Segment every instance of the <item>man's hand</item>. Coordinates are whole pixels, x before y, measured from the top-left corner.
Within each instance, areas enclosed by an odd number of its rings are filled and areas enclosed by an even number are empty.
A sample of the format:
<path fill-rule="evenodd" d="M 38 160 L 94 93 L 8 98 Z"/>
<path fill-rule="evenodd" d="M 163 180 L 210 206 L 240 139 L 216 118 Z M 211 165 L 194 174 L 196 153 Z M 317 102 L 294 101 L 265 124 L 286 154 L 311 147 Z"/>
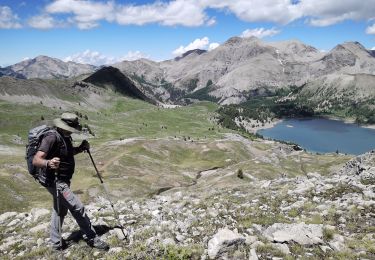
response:
<path fill-rule="evenodd" d="M 48 168 L 53 169 L 58 169 L 59 167 L 60 162 L 60 158 L 56 157 L 52 158 L 52 159 L 48 161 Z"/>
<path fill-rule="evenodd" d="M 83 140 L 80 146 L 79 147 L 80 150 L 82 151 L 86 151 L 90 149 L 90 145 L 88 141 L 87 140 Z"/>

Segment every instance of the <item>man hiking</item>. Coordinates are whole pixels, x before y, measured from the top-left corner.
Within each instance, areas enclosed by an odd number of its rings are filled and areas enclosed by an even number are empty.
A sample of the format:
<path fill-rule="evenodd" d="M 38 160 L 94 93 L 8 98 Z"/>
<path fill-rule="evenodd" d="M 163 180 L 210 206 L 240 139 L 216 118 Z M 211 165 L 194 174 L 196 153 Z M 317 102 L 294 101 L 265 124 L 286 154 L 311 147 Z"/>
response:
<path fill-rule="evenodd" d="M 67 247 L 67 243 L 63 240 L 60 244 L 61 234 L 61 228 L 64 218 L 69 210 L 79 226 L 86 238 L 87 243 L 91 246 L 99 249 L 108 250 L 109 246 L 98 237 L 85 211 L 84 206 L 79 199 L 70 188 L 70 183 L 74 172 L 75 166 L 74 155 L 90 149 L 90 145 L 86 140 L 82 141 L 81 145 L 73 148 L 71 134 L 76 133 L 81 131 L 81 126 L 76 115 L 71 113 L 63 113 L 61 117 L 53 120 L 55 131 L 52 131 L 44 136 L 36 153 L 33 159 L 32 164 L 36 167 L 40 168 L 38 179 L 53 196 L 53 208 L 51 220 L 50 240 L 52 244 L 52 248 L 58 250 L 62 250 Z M 60 221 L 58 216 L 60 214 Z"/>

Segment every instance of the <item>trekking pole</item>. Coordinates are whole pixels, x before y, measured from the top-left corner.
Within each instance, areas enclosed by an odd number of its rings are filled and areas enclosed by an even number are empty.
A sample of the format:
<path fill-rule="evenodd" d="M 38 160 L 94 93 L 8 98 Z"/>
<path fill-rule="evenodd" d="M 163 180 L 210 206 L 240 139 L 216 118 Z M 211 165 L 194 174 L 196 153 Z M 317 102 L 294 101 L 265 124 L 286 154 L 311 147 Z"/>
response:
<path fill-rule="evenodd" d="M 58 180 L 58 173 L 59 172 L 55 171 L 55 184 L 56 200 L 56 204 L 58 220 L 58 229 L 59 237 L 60 243 L 59 241 L 60 249 L 60 258 L 63 259 L 62 251 L 63 249 L 62 229 L 61 219 L 60 212 L 60 204 L 59 191 L 57 186 Z"/>
<path fill-rule="evenodd" d="M 106 185 L 105 184 L 97 168 L 90 151 L 91 150 L 87 149 L 87 152 L 95 169 L 97 175 L 101 183 L 102 184 L 105 191 L 106 197 L 107 200 L 109 201 L 113 211 L 118 224 L 121 230 L 123 235 L 124 235 L 124 240 L 127 237 L 124 231 L 124 228 L 120 222 L 118 212 L 116 211 L 112 202 L 110 199 L 109 192 Z"/>

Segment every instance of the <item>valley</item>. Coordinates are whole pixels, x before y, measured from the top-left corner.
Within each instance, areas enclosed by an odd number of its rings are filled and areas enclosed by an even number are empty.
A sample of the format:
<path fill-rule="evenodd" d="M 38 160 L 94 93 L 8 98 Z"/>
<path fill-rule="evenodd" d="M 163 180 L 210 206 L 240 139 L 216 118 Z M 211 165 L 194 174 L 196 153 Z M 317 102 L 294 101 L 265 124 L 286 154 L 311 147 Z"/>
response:
<path fill-rule="evenodd" d="M 131 62 L 127 61 L 101 68 L 87 67 L 83 73 L 61 74 L 66 64 L 44 57 L 3 69 L 0 81 L 0 259 L 53 259 L 57 256 L 48 246 L 48 232 L 51 198 L 47 191 L 32 179 L 27 171 L 24 157 L 28 129 L 43 124 L 48 124 L 66 110 L 78 114 L 85 129 L 84 133 L 72 135 L 76 146 L 86 138 L 90 143 L 93 157 L 107 185 L 127 235 L 126 240 L 122 234 L 87 154 L 78 154 L 72 188 L 87 206 L 87 213 L 111 248 L 109 252 L 98 251 L 87 247 L 77 233 L 78 227 L 70 215 L 64 224 L 64 238 L 73 237 L 74 245 L 62 253 L 66 259 L 89 258 L 118 259 L 372 259 L 375 255 L 374 219 L 375 155 L 373 150 L 358 156 L 339 153 L 318 154 L 304 151 L 295 145 L 262 139 L 254 130 L 284 118 L 323 116 L 350 119 L 361 124 L 374 124 L 374 57 L 358 43 L 343 43 L 326 54 L 299 42 L 264 43 L 258 39 L 231 38 L 212 52 L 191 51 L 174 60 L 155 62 L 144 59 Z M 56 71 L 44 71 L 41 61 L 59 65 Z"/>

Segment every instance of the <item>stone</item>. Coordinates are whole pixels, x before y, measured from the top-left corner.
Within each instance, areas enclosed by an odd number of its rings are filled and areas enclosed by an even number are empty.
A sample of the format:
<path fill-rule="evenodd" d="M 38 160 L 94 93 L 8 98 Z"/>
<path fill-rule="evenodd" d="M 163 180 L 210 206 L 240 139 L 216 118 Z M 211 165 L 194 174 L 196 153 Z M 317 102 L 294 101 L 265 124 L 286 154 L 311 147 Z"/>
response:
<path fill-rule="evenodd" d="M 31 213 L 33 217 L 33 221 L 37 221 L 40 217 L 50 214 L 50 210 L 45 209 L 41 208 L 42 209 L 36 208 L 35 208 L 31 210 Z"/>
<path fill-rule="evenodd" d="M 208 210 L 208 214 L 212 217 L 216 218 L 218 215 L 218 211 L 217 210 L 213 208 L 209 208 Z"/>
<path fill-rule="evenodd" d="M 372 189 L 371 191 L 371 188 L 370 188 L 363 190 L 363 195 L 368 198 L 373 199 L 375 199 L 375 193 Z"/>
<path fill-rule="evenodd" d="M 40 247 L 43 245 L 44 241 L 42 238 L 38 238 L 37 241 L 37 246 Z"/>
<path fill-rule="evenodd" d="M 34 227 L 29 230 L 30 233 L 36 233 L 40 231 L 47 231 L 48 227 L 49 227 L 49 223 L 43 223 Z"/>
<path fill-rule="evenodd" d="M 331 241 L 328 243 L 331 248 L 335 251 L 342 251 L 346 249 L 346 247 L 344 243 L 345 241 L 344 237 L 340 235 L 336 234 L 335 233 Z"/>
<path fill-rule="evenodd" d="M 0 246 L 0 251 L 4 252 L 7 249 L 11 246 L 16 244 L 21 241 L 18 239 L 9 239 L 9 241 L 4 243 L 1 245 Z"/>
<path fill-rule="evenodd" d="M 253 249 L 255 249 L 259 246 L 264 246 L 264 243 L 260 241 L 258 241 L 254 242 L 253 244 L 251 244 L 250 248 Z"/>
<path fill-rule="evenodd" d="M 264 181 L 264 182 L 261 186 L 261 188 L 268 188 L 270 186 L 271 182 L 272 181 Z"/>
<path fill-rule="evenodd" d="M 274 243 L 273 246 L 279 250 L 283 253 L 287 255 L 291 254 L 291 253 L 288 246 L 285 244 Z"/>
<path fill-rule="evenodd" d="M 256 248 L 255 250 L 254 248 L 250 250 L 249 260 L 258 260 L 259 259 L 256 253 Z"/>
<path fill-rule="evenodd" d="M 324 245 L 320 246 L 321 250 L 325 253 L 330 250 L 333 250 L 328 246 L 322 246 Z"/>
<path fill-rule="evenodd" d="M 6 212 L 0 215 L 0 224 L 5 223 L 3 222 L 9 218 L 11 218 L 17 216 L 18 213 L 16 212 Z"/>
<path fill-rule="evenodd" d="M 108 252 L 110 254 L 115 254 L 119 253 L 124 249 L 121 247 L 113 247 L 115 248 L 110 248 Z"/>
<path fill-rule="evenodd" d="M 293 190 L 289 190 L 288 193 L 288 195 L 297 194 L 302 194 L 308 191 L 314 187 L 315 186 L 313 182 L 312 182 L 306 178 L 300 181 L 302 182 L 297 183 L 295 188 Z"/>
<path fill-rule="evenodd" d="M 322 236 L 323 238 L 323 229 L 321 224 L 304 224 L 306 223 L 292 224 L 276 223 L 264 230 L 263 234 L 267 239 L 273 242 L 284 243 L 295 242 L 302 245 L 306 245 L 323 244 Z"/>
<path fill-rule="evenodd" d="M 162 243 L 164 246 L 173 245 L 175 245 L 176 244 L 174 240 L 175 239 L 169 238 L 167 238 L 163 240 Z"/>
<path fill-rule="evenodd" d="M 224 228 L 219 230 L 208 243 L 208 254 L 210 259 L 214 259 L 220 255 L 221 254 L 227 251 L 230 247 L 242 244 L 245 242 L 245 238 L 241 235 L 238 233 L 234 232 L 227 228 Z"/>
<path fill-rule="evenodd" d="M 14 219 L 9 223 L 8 223 L 7 227 L 9 227 L 17 225 L 21 220 L 19 219 Z"/>
<path fill-rule="evenodd" d="M 116 236 L 119 240 L 123 240 L 127 238 L 126 237 L 128 236 L 127 230 L 125 229 L 123 229 L 123 230 L 125 234 L 125 237 L 121 229 L 119 228 L 114 228 L 114 229 L 110 231 L 110 235 L 111 234 L 117 235 Z"/>
<path fill-rule="evenodd" d="M 182 234 L 177 234 L 176 236 L 176 240 L 179 242 L 183 242 L 185 240 L 185 236 L 181 235 Z"/>
<path fill-rule="evenodd" d="M 245 243 L 246 245 L 250 245 L 259 240 L 258 239 L 256 236 L 246 236 L 245 239 Z"/>

